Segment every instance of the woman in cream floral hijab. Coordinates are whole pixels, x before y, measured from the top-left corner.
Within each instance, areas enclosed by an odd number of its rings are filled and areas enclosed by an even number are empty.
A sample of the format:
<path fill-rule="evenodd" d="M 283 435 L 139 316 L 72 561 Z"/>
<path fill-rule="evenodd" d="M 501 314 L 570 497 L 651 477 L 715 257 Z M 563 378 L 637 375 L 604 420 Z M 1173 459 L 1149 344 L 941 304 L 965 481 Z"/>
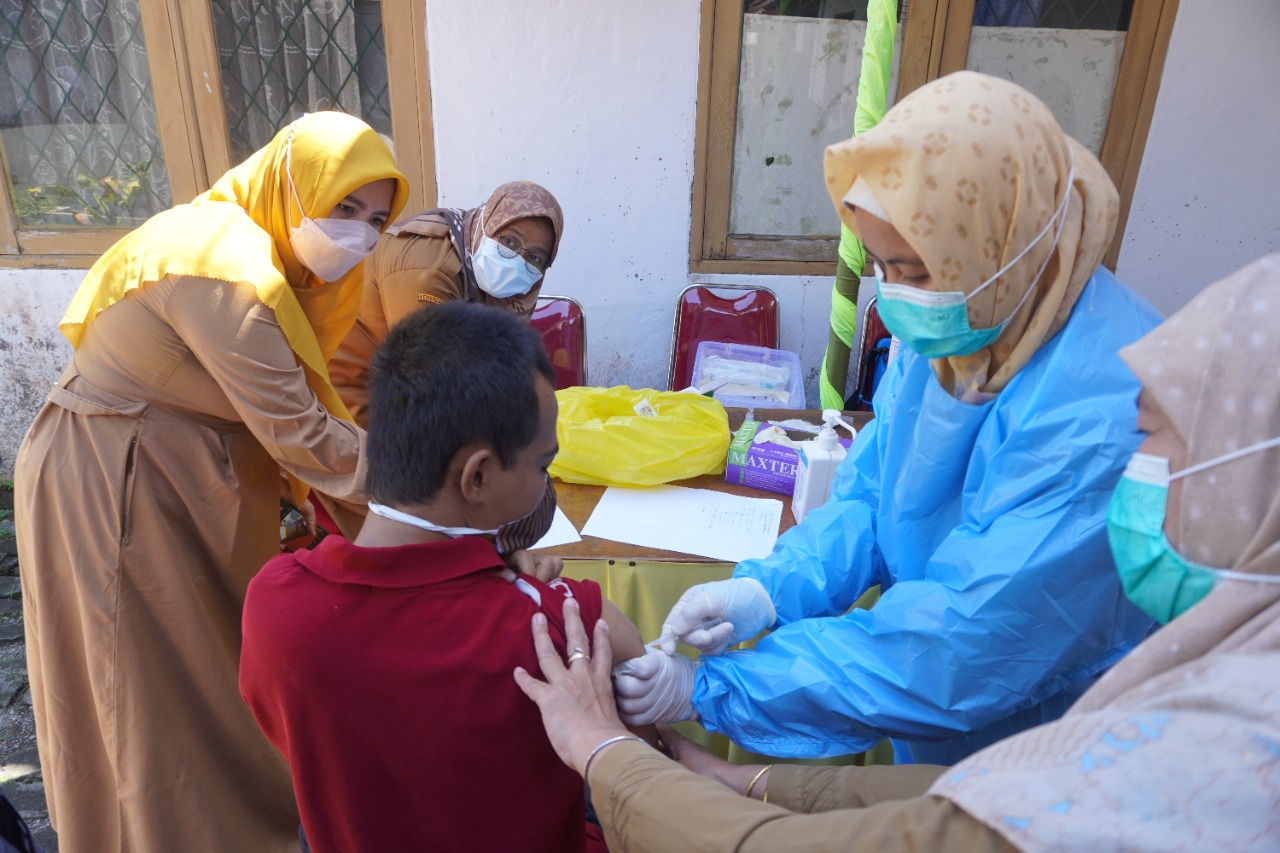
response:
<path fill-rule="evenodd" d="M 712 757 L 672 731 L 661 733 L 670 752 L 698 776 L 625 734 L 610 700 L 608 646 L 599 633 L 590 665 L 565 669 L 542 627 L 533 628 L 547 685 L 518 670 L 516 678 L 539 704 L 552 742 L 565 762 L 585 775 L 611 851 L 626 853 L 691 849 L 822 853 L 919 850 L 1010 851 L 1268 851 L 1280 849 L 1280 582 L 1280 347 L 1280 331 L 1271 320 L 1280 309 L 1280 257 L 1272 255 L 1214 285 L 1170 320 L 1121 353 L 1142 381 L 1144 444 L 1111 500 L 1109 527 L 1126 588 L 1142 608 L 1175 617 L 1108 673 L 1058 721 L 1027 731 L 978 752 L 957 766 L 829 767 L 734 765 Z M 1167 511 L 1143 512 L 1146 499 L 1127 481 L 1156 462 L 1172 473 Z M 1143 515 L 1157 522 L 1137 549 L 1125 529 Z M 570 622 L 570 644 L 587 645 L 580 626 Z"/>

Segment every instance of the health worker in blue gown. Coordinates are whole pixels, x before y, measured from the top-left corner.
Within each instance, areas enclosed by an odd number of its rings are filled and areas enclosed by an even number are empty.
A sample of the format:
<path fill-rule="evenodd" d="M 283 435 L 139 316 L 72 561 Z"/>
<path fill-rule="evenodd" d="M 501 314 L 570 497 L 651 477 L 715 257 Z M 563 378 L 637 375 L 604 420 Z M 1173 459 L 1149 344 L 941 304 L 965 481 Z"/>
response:
<path fill-rule="evenodd" d="M 838 471 L 830 499 L 780 538 L 770 556 L 739 563 L 732 579 L 691 587 L 670 612 L 663 629 L 704 652 L 698 664 L 674 652 L 675 643 L 618 667 L 618 708 L 630 723 L 692 719 L 754 751 L 782 757 L 825 757 L 860 752 L 889 736 L 898 761 L 949 764 L 1013 733 L 1054 719 L 1153 629 L 1153 621 L 1125 599 L 1108 546 L 1106 520 L 1110 495 L 1140 440 L 1136 427 L 1137 380 L 1117 353 L 1159 323 L 1158 314 L 1100 266 L 1117 224 L 1118 192 L 1095 156 L 1063 132 L 1046 106 L 1015 83 L 964 71 L 935 81 L 898 103 L 875 129 L 826 150 L 826 184 L 841 220 L 860 237 L 875 268 L 880 316 L 902 345 L 874 398 L 875 418 L 858 436 Z M 872 610 L 849 610 L 854 601 L 876 584 L 883 594 Z M 725 651 L 767 629 L 753 649 Z"/>

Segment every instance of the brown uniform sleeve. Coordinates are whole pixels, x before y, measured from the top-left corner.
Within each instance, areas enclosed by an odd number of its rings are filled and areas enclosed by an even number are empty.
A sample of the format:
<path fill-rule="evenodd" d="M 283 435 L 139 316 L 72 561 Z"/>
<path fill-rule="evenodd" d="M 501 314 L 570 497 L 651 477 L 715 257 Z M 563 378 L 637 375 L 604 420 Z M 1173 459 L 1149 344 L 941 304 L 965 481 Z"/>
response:
<path fill-rule="evenodd" d="M 864 767 L 842 766 L 808 766 L 792 764 L 779 764 L 769 771 L 767 778 L 769 801 L 798 812 L 813 813 L 870 806 L 883 802 L 923 796 L 947 767 L 932 765 L 871 766 Z"/>
<path fill-rule="evenodd" d="M 249 430 L 283 469 L 322 492 L 353 503 L 364 503 L 365 431 L 352 424 L 330 415 L 307 384 L 305 374 L 270 308 L 260 301 L 252 285 L 195 279 L 206 286 L 176 286 L 164 305 L 168 321 L 216 383 Z"/>
<path fill-rule="evenodd" d="M 331 358 L 328 367 L 335 388 L 359 425 L 367 426 L 369 368 L 374 354 L 390 328 L 410 313 L 425 305 L 436 304 L 463 297 L 462 285 L 456 276 L 461 264 L 447 238 L 407 234 L 381 236 L 373 253 L 365 262 L 365 277 L 359 314 L 355 325 Z"/>
<path fill-rule="evenodd" d="M 809 853 L 869 853 L 877 851 L 960 850 L 978 853 L 1008 853 L 1015 850 L 1006 840 L 949 801 L 925 796 L 810 814 L 798 813 L 773 803 L 772 786 L 769 804 L 743 798 L 720 783 L 693 773 L 655 751 L 635 742 L 622 742 L 603 751 L 592 764 L 590 780 L 593 803 L 604 827 L 611 853 L 665 853 L 669 851 L 805 851 Z"/>

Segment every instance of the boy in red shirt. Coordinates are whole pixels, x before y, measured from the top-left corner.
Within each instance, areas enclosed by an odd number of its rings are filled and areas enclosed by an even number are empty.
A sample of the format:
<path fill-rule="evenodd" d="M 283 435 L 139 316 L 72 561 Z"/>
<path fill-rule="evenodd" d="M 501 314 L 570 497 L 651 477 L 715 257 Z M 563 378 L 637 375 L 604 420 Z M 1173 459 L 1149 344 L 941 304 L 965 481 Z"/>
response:
<path fill-rule="evenodd" d="M 510 678 L 514 667 L 541 672 L 526 627 L 535 612 L 544 612 L 559 651 L 567 655 L 561 606 L 575 598 L 586 626 L 606 618 L 615 656 L 633 657 L 644 653 L 639 634 L 592 582 L 555 578 L 548 583 L 507 569 L 503 558 L 529 566 L 528 553 L 510 556 L 540 539 L 554 512 L 554 491 L 546 471 L 557 451 L 554 375 L 536 332 L 498 309 L 456 301 L 412 315 L 393 328 L 373 361 L 367 455 L 370 514 L 354 543 L 332 535 L 314 549 L 274 557 L 250 583 L 244 608 L 240 690 L 263 730 L 289 761 L 306 838 L 315 853 L 400 850 L 575 851 L 604 848 L 586 840 L 582 781 L 557 756 L 545 736 L 538 709 Z M 553 578 L 559 571 L 542 560 L 538 574 Z"/>

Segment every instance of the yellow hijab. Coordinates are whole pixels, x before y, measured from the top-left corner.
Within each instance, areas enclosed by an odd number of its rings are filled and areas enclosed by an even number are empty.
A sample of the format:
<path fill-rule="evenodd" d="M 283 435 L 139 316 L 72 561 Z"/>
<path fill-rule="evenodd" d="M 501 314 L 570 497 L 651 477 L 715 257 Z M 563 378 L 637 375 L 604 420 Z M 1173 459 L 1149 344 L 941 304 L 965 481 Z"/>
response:
<path fill-rule="evenodd" d="M 990 328 L 1009 318 L 1000 338 L 971 355 L 934 359 L 931 364 L 941 384 L 958 398 L 978 403 L 998 392 L 1065 323 L 1082 289 L 1096 270 L 1113 235 L 1118 215 L 1118 194 L 1106 171 L 1090 152 L 1062 131 L 1049 109 L 1029 92 L 1006 80 L 964 70 L 920 88 L 892 108 L 875 128 L 826 150 L 824 165 L 827 188 L 841 220 L 857 235 L 857 222 L 845 201 L 857 178 L 863 177 L 891 223 L 919 255 L 941 290 L 972 292 L 1021 253 L 1052 222 L 1054 226 L 993 283 L 967 303 L 972 328 Z M 1061 221 L 1061 234 L 1055 249 L 1052 237 Z M 1057 217 L 1066 193 L 1065 221 Z M 1038 280 L 1036 290 L 1014 311 Z"/>
<path fill-rule="evenodd" d="M 313 218 L 325 217 L 348 194 L 369 182 L 389 178 L 398 182 L 388 220 L 393 222 L 407 199 L 408 184 L 383 140 L 363 121 L 341 113 L 322 112 L 305 115 L 280 131 L 268 144 L 222 176 L 207 193 L 153 217 L 107 250 L 88 272 L 59 325 L 62 332 L 77 348 L 85 331 L 100 312 L 124 298 L 129 291 L 170 276 L 191 276 L 254 285 L 259 299 L 273 311 L 314 392 L 331 415 L 350 421 L 351 417 L 330 383 L 326 363 L 356 320 L 363 280 L 363 263 L 335 282 L 321 282 L 295 258 L 289 239 L 293 227 L 301 224 L 302 214 L 291 193 L 285 164 L 292 134 L 291 174 L 302 208 Z"/>

